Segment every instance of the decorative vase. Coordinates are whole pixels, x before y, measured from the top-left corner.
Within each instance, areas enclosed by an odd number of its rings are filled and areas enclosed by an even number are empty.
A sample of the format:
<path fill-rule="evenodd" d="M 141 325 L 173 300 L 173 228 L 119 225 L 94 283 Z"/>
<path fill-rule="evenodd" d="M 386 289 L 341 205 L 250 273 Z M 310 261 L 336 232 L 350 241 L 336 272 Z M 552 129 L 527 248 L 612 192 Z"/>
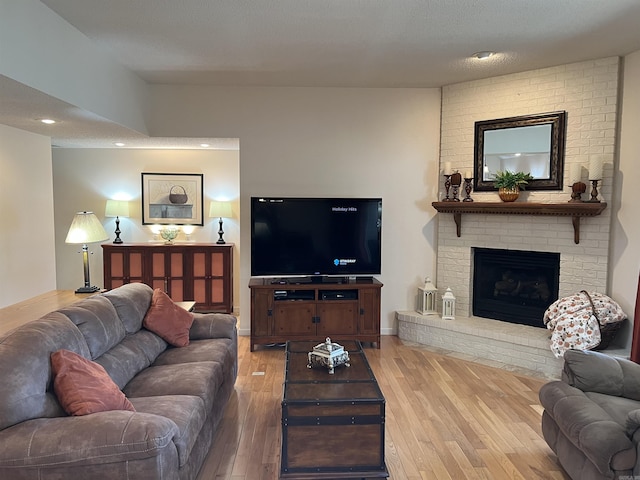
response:
<path fill-rule="evenodd" d="M 165 244 L 167 245 L 171 245 L 173 244 L 173 240 L 178 236 L 179 231 L 177 228 L 173 227 L 166 227 L 168 228 L 163 228 L 160 232 L 161 237 L 165 240 Z"/>
<path fill-rule="evenodd" d="M 516 200 L 519 196 L 520 191 L 518 187 L 510 188 L 501 187 L 498 192 L 500 199 L 505 202 L 512 202 Z"/>

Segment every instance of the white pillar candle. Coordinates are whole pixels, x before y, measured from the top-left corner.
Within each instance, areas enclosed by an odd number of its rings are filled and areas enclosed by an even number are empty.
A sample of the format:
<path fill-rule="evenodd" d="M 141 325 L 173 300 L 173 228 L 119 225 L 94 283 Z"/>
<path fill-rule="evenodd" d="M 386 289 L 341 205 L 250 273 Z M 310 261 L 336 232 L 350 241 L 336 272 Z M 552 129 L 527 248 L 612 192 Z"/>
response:
<path fill-rule="evenodd" d="M 603 171 L 603 156 L 599 155 L 594 155 L 590 157 L 589 170 L 589 180 L 601 180 Z"/>
<path fill-rule="evenodd" d="M 444 173 L 445 175 L 449 175 L 452 174 L 452 166 L 450 161 L 448 161 L 444 163 Z"/>
<path fill-rule="evenodd" d="M 464 178 L 472 178 L 472 176 L 471 172 L 467 170 L 466 172 L 465 170 Z"/>
<path fill-rule="evenodd" d="M 573 163 L 570 167 L 570 171 L 569 182 L 570 186 L 574 185 L 576 183 L 581 181 L 581 177 L 582 165 L 577 163 Z"/>

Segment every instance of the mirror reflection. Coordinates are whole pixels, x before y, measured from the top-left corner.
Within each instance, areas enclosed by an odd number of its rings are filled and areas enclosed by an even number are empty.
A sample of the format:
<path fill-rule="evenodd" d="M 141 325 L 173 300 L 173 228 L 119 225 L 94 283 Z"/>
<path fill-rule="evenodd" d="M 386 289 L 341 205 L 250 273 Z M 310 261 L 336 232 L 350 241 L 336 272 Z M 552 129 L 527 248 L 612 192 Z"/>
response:
<path fill-rule="evenodd" d="M 492 183 L 497 171 L 506 171 L 530 173 L 534 178 L 526 187 L 531 190 L 542 189 L 562 189 L 564 145 L 564 134 L 566 118 L 566 112 L 555 112 L 550 113 L 476 122 L 475 129 L 475 153 L 474 178 L 475 190 L 481 191 L 496 190 Z"/>
<path fill-rule="evenodd" d="M 535 126 L 511 128 L 485 131 L 483 180 L 492 181 L 498 171 L 528 172 L 536 179 L 550 179 L 551 124 Z"/>

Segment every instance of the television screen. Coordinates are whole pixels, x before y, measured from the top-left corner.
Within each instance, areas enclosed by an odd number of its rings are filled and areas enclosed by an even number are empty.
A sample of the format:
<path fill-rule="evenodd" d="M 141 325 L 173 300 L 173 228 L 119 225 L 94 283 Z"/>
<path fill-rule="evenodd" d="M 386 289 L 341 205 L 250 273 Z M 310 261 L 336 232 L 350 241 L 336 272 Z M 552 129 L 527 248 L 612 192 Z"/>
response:
<path fill-rule="evenodd" d="M 273 198 L 251 197 L 251 276 L 341 275 L 348 276 L 381 274 L 381 228 L 382 200 L 378 198 Z"/>

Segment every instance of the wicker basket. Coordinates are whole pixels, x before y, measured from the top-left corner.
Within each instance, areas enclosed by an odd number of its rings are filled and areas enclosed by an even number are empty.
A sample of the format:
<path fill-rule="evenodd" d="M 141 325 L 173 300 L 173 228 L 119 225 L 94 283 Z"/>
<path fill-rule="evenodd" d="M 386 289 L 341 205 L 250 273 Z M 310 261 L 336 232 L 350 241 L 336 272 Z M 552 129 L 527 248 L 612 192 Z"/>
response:
<path fill-rule="evenodd" d="M 617 332 L 620 328 L 623 322 L 615 322 L 609 323 L 602 325 L 593 301 L 590 295 L 586 290 L 582 290 L 581 293 L 585 294 L 588 299 L 591 306 L 593 315 L 597 320 L 600 328 L 601 340 L 600 344 L 593 348 L 593 350 L 603 350 L 608 347 L 615 336 Z"/>
<path fill-rule="evenodd" d="M 593 350 L 602 350 L 606 349 L 614 338 L 616 334 L 620 328 L 623 322 L 617 322 L 613 323 L 609 323 L 604 325 L 600 325 L 601 341 L 599 345 L 593 348 Z"/>
<path fill-rule="evenodd" d="M 169 199 L 172 204 L 183 204 L 187 202 L 188 197 L 184 188 L 180 185 L 175 185 L 171 187 L 170 192 Z M 176 188 L 182 190 L 174 190 Z"/>

